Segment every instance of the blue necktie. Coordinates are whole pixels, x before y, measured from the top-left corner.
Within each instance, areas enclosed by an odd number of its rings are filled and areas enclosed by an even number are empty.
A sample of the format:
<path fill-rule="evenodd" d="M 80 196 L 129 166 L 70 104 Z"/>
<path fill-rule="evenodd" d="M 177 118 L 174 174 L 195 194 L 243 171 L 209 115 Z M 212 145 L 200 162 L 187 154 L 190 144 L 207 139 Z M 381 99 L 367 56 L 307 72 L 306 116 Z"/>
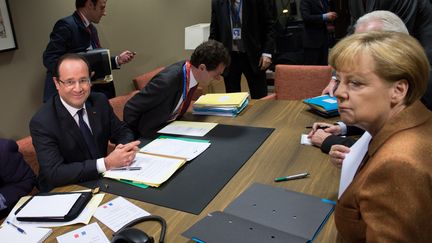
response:
<path fill-rule="evenodd" d="M 77 113 L 79 117 L 79 127 L 84 138 L 88 148 L 91 154 L 93 159 L 97 159 L 97 149 L 95 141 L 90 129 L 83 119 L 83 116 L 84 108 L 83 108 L 79 110 L 78 111 Z"/>

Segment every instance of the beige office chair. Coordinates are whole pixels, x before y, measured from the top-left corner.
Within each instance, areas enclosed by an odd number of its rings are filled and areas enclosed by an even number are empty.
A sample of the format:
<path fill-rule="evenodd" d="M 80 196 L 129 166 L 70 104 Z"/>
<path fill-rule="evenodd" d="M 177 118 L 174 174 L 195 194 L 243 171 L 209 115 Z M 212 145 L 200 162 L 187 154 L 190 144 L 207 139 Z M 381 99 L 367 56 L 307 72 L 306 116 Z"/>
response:
<path fill-rule="evenodd" d="M 295 100 L 300 100 L 320 95 L 322 91 L 327 85 L 331 78 L 331 74 L 332 70 L 330 66 L 297 65 L 284 65 L 280 64 L 276 65 L 274 85 L 275 85 L 275 93 L 265 97 L 262 99 Z"/>

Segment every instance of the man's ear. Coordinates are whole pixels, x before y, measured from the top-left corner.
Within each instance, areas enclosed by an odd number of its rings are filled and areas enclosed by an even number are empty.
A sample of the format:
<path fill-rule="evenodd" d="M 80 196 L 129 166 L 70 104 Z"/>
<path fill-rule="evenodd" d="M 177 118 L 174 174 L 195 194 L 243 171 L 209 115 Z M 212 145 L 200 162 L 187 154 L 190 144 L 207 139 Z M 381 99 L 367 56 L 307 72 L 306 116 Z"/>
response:
<path fill-rule="evenodd" d="M 392 104 L 395 104 L 404 103 L 408 90 L 409 86 L 408 82 L 406 79 L 402 79 L 393 83 L 392 87 L 392 91 L 391 98 Z"/>
<path fill-rule="evenodd" d="M 200 64 L 198 67 L 199 70 L 202 71 L 206 71 L 206 65 L 204 64 Z"/>
<path fill-rule="evenodd" d="M 52 78 L 57 90 L 59 90 L 60 86 L 59 88 L 59 82 L 57 78 L 58 77 L 54 77 Z"/>
<path fill-rule="evenodd" d="M 90 74 L 90 78 L 91 78 L 95 75 L 95 71 L 92 71 Z"/>

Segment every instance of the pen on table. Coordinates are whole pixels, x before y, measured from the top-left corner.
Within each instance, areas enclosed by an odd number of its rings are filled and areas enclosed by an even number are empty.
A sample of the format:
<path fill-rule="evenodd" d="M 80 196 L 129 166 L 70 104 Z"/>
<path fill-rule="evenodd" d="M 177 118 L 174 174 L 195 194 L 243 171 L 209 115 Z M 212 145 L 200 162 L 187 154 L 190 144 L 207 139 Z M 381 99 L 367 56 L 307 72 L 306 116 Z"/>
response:
<path fill-rule="evenodd" d="M 9 221 L 5 221 L 8 222 L 6 223 L 17 229 L 20 233 L 25 234 L 27 233 L 21 228 Z"/>
<path fill-rule="evenodd" d="M 292 180 L 296 179 L 300 179 L 305 178 L 309 176 L 309 173 L 307 172 L 303 173 L 302 173 L 289 176 L 283 177 L 279 177 L 274 179 L 276 180 L 273 181 L 278 182 Z"/>
<path fill-rule="evenodd" d="M 128 170 L 132 171 L 133 170 L 141 170 L 141 167 L 122 167 L 118 168 L 114 168 L 110 170 L 118 171 L 122 171 L 127 170 L 128 172 Z"/>
<path fill-rule="evenodd" d="M 329 127 L 330 126 L 317 126 L 317 129 L 325 129 Z M 311 129 L 314 127 L 312 126 L 306 126 L 305 128 Z"/>

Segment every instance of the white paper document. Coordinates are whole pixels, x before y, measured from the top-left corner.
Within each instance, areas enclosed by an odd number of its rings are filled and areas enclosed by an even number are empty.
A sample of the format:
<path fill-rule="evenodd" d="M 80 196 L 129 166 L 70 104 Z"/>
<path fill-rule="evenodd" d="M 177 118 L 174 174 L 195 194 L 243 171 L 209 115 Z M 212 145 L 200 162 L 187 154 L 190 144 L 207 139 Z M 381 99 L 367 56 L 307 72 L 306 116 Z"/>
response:
<path fill-rule="evenodd" d="M 144 210 L 122 197 L 118 197 L 104 204 L 97 209 L 95 215 L 94 215 L 98 220 L 104 224 L 113 231 L 116 232 L 125 225 L 135 219 L 141 217 L 150 215 L 151 214 Z"/>
<path fill-rule="evenodd" d="M 308 134 L 301 134 L 301 144 L 306 145 L 312 145 L 312 143 L 310 139 L 309 137 L 308 139 Z"/>
<path fill-rule="evenodd" d="M 58 243 L 108 243 L 110 242 L 106 236 L 105 234 L 97 223 L 93 223 L 86 226 L 80 228 L 59 236 L 57 238 Z"/>
<path fill-rule="evenodd" d="M 341 176 L 340 181 L 338 198 L 340 198 L 343 193 L 352 181 L 355 174 L 361 162 L 368 151 L 368 147 L 372 137 L 368 132 L 365 132 L 356 142 L 350 149 L 350 151 L 345 157 L 342 164 Z"/>
<path fill-rule="evenodd" d="M 9 242 L 13 243 L 17 242 L 36 243 L 43 242 L 52 232 L 52 230 L 48 228 L 39 228 L 28 226 L 18 226 L 22 229 L 23 229 L 25 233 L 21 233 L 14 227 L 8 224 L 6 224 L 6 219 L 0 230 L 0 241 L 3 242 Z"/>
<path fill-rule="evenodd" d="M 72 194 L 62 194 L 46 196 L 35 196 L 18 212 L 17 217 L 62 217 L 66 215 L 70 210 L 78 199 L 82 193 L 74 193 Z"/>
<path fill-rule="evenodd" d="M 122 179 L 131 181 L 139 183 L 143 183 L 153 187 L 157 187 L 164 182 L 169 179 L 172 174 L 186 162 L 186 159 L 173 158 L 156 156 L 148 154 L 137 153 L 135 158 L 135 162 L 130 167 L 140 167 L 140 170 L 109 170 L 104 173 L 104 177 L 115 179 Z"/>
<path fill-rule="evenodd" d="M 185 158 L 188 162 L 193 159 L 203 152 L 212 144 L 204 140 L 202 141 L 197 141 L 177 139 L 165 138 L 159 138 L 154 140 L 140 149 L 140 152 L 145 153 L 165 156 L 169 156 L 181 158 Z"/>
<path fill-rule="evenodd" d="M 217 123 L 200 122 L 180 121 L 174 121 L 158 131 L 158 133 L 171 134 L 179 135 L 196 136 L 201 137 L 205 135 L 217 125 Z"/>
<path fill-rule="evenodd" d="M 22 197 L 17 203 L 6 219 L 18 226 L 23 227 L 29 226 L 36 227 L 59 227 L 76 224 L 88 224 L 91 218 L 95 212 L 97 208 L 102 201 L 105 194 L 100 193 L 95 195 L 94 195 L 83 210 L 78 217 L 71 221 L 65 222 L 36 222 L 18 221 L 15 214 L 16 210 L 28 200 L 31 196 Z M 5 224 L 7 223 L 2 223 Z"/>

